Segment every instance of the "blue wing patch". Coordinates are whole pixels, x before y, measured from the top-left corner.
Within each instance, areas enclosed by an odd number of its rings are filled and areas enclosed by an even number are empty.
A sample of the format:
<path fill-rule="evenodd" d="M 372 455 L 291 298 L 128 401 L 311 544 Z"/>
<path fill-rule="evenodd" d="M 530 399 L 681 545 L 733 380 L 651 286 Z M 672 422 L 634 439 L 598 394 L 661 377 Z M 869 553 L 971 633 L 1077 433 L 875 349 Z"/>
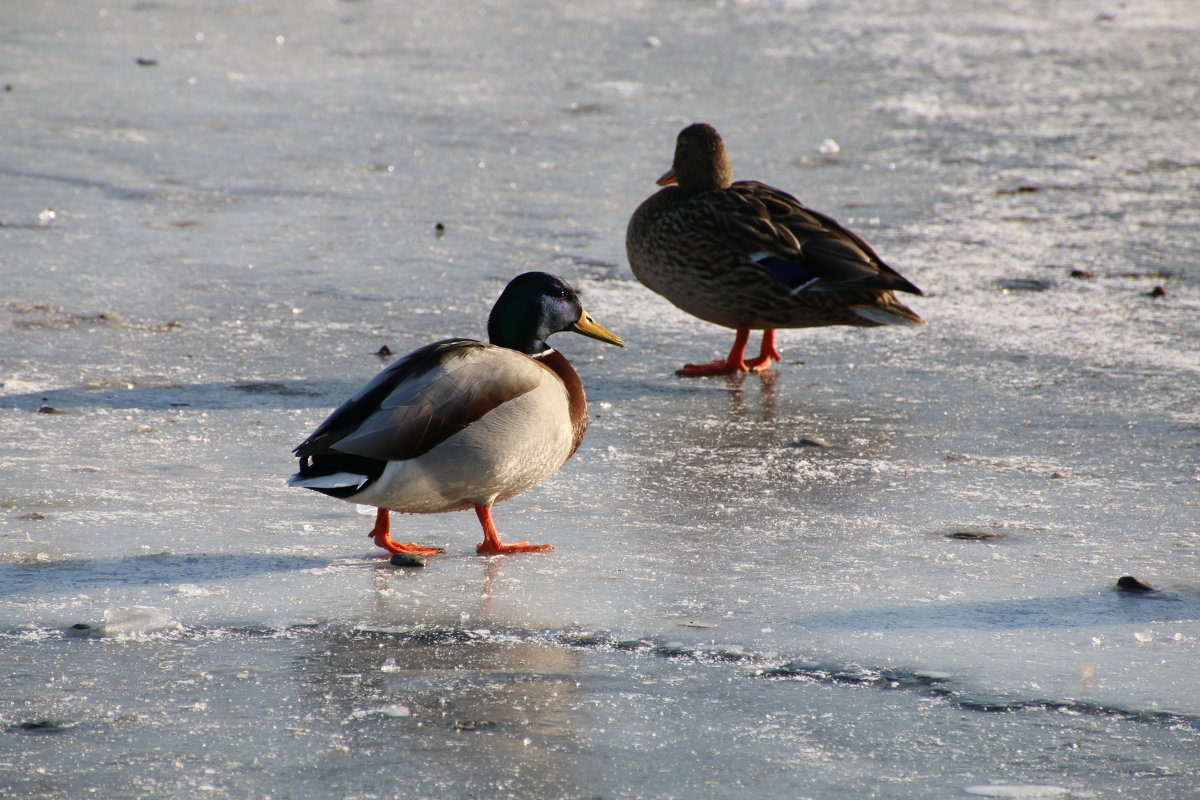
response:
<path fill-rule="evenodd" d="M 751 260 L 768 271 L 779 282 L 789 287 L 793 295 L 809 288 L 819 281 L 820 277 L 795 262 L 767 253 L 756 253 L 751 256 Z"/>

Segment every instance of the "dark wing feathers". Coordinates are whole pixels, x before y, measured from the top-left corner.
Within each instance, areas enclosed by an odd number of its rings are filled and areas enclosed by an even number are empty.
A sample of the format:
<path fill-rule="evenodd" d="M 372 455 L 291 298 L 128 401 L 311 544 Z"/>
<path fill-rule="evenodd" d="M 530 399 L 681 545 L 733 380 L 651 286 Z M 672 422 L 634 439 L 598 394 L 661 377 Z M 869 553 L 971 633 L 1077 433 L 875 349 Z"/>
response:
<path fill-rule="evenodd" d="M 405 460 L 417 457 L 484 416 L 500 405 L 533 389 L 536 384 L 533 380 L 522 382 L 492 380 L 496 372 L 492 365 L 476 363 L 463 365 L 454 371 L 452 380 L 442 380 L 423 386 L 404 386 L 386 398 L 376 413 L 367 418 L 358 429 L 336 442 L 335 449 L 348 453 L 387 460 Z"/>
<path fill-rule="evenodd" d="M 485 360 L 472 358 L 493 346 L 471 340 L 459 339 L 439 342 L 418 349 L 380 373 L 357 394 L 333 412 L 294 452 L 301 459 L 333 452 L 381 460 L 407 460 L 423 454 L 505 402 L 533 389 L 537 380 L 505 372 L 503 380 L 497 380 L 497 369 Z M 435 370 L 446 370 L 448 374 L 430 375 Z"/>
<path fill-rule="evenodd" d="M 792 195 L 756 181 L 738 181 L 727 189 L 696 195 L 690 204 L 692 212 L 707 217 L 700 225 L 724 247 L 740 251 L 793 291 L 895 290 L 921 294 L 920 290 L 884 263 L 866 242 L 828 216 L 807 208 Z"/>

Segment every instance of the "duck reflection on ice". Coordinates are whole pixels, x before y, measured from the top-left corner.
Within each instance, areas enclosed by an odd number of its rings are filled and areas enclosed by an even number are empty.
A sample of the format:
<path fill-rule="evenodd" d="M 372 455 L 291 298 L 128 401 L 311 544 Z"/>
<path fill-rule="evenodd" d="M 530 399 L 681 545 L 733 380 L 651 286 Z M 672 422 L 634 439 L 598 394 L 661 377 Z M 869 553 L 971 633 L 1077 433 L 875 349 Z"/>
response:
<path fill-rule="evenodd" d="M 779 380 L 779 374 L 773 371 L 753 373 L 743 373 L 727 376 L 725 380 L 730 389 L 730 414 L 739 419 L 752 417 L 757 410 L 760 419 L 765 422 L 774 422 L 778 415 L 777 385 Z M 745 389 L 748 381 L 758 386 L 760 405 L 756 407 L 752 399 L 747 398 Z"/>
<path fill-rule="evenodd" d="M 562 797 L 574 787 L 571 752 L 575 749 L 574 709 L 579 704 L 577 674 L 581 653 L 492 630 L 423 626 L 404 630 L 371 629 L 334 632 L 318 640 L 312 652 L 295 660 L 295 676 L 320 716 L 339 723 L 329 769 L 353 771 L 355 784 L 367 779 L 379 789 L 381 780 L 418 790 L 414 796 L 437 796 L 439 787 L 454 788 L 476 796 L 495 796 L 499 788 L 505 796 Z"/>
<path fill-rule="evenodd" d="M 885 472 L 889 481 L 904 472 L 905 422 L 893 412 L 853 400 L 814 398 L 789 375 L 773 371 L 765 374 L 729 376 L 698 389 L 692 384 L 678 390 L 644 394 L 636 438 L 628 433 L 623 450 L 640 454 L 628 460 L 631 483 L 638 495 L 637 506 L 648 510 L 654 521 L 666 526 L 664 536 L 678 540 L 679 527 L 728 537 L 742 526 L 756 540 L 764 531 L 793 526 L 796 520 L 829 518 L 845 509 L 861 507 L 863 497 L 877 490 Z"/>

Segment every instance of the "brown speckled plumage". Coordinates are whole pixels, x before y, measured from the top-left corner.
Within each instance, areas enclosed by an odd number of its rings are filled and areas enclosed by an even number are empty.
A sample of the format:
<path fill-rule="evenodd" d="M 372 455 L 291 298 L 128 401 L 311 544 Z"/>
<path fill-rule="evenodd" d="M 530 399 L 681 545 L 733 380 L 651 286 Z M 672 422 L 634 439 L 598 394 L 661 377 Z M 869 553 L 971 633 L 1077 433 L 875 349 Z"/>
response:
<path fill-rule="evenodd" d="M 722 139 L 710 125 L 693 124 L 679 134 L 672 171 L 659 180 L 666 187 L 647 199 L 633 214 L 627 230 L 627 254 L 634 273 L 641 282 L 683 310 L 706 321 L 738 330 L 817 327 L 831 325 L 873 326 L 892 323 L 925 324 L 917 314 L 897 300 L 892 290 L 919 294 L 923 292 L 882 261 L 865 241 L 827 216 L 807 208 L 790 194 L 756 181 L 734 181 Z"/>

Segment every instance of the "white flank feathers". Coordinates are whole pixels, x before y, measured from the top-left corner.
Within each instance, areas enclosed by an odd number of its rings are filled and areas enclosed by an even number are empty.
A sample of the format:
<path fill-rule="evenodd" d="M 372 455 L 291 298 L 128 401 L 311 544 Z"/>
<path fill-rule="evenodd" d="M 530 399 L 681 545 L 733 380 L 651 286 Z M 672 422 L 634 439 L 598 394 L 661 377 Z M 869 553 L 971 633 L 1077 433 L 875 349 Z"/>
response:
<path fill-rule="evenodd" d="M 852 306 L 851 311 L 866 319 L 879 324 L 890 325 L 906 325 L 912 327 L 921 327 L 921 323 L 917 323 L 910 319 L 891 312 L 886 309 L 874 307 Z"/>

